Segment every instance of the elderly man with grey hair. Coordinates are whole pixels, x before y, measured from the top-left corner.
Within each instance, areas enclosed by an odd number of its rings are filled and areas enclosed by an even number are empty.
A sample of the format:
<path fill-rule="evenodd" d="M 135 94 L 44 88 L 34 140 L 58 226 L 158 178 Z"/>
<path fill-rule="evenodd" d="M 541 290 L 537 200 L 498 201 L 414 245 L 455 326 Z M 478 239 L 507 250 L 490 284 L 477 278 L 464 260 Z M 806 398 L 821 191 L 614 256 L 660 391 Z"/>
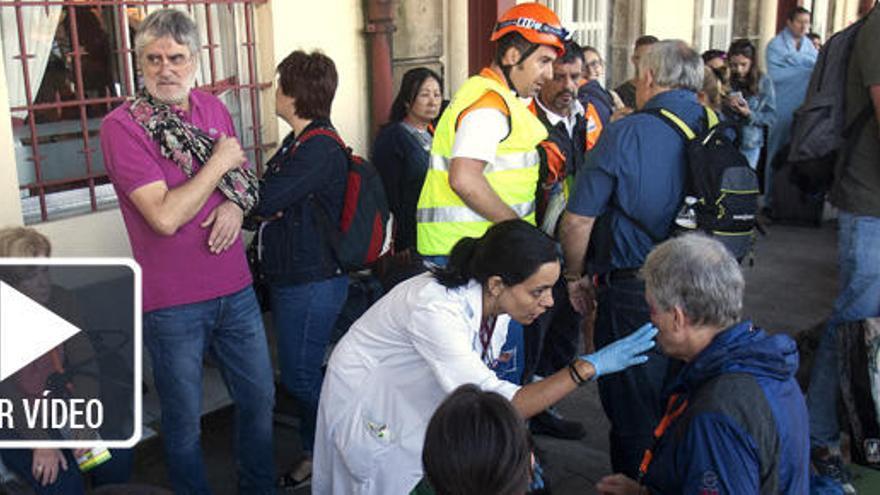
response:
<path fill-rule="evenodd" d="M 649 321 L 649 311 L 644 299 L 644 284 L 636 275 L 652 247 L 668 237 L 682 200 L 686 176 L 686 146 L 678 132 L 656 113 L 662 110 L 674 115 L 697 133 L 706 128 L 706 111 L 697 101 L 697 92 L 702 87 L 703 63 L 700 55 L 683 41 L 665 40 L 652 45 L 640 59 L 636 88 L 637 112 L 609 125 L 587 158 L 585 166 L 578 174 L 560 229 L 565 261 L 565 275 L 569 296 L 574 308 L 583 314 L 589 314 L 593 304 L 597 304 L 594 343 L 597 349 L 631 333 Z M 663 414 L 662 392 L 680 364 L 655 351 L 650 351 L 647 364 L 599 380 L 599 391 L 604 410 L 611 423 L 610 441 L 612 468 L 635 478 L 643 452 L 651 445 L 653 431 Z"/>
<path fill-rule="evenodd" d="M 114 110 L 102 122 L 100 137 L 107 172 L 117 193 L 133 253 L 143 272 L 143 336 L 151 357 L 154 380 L 161 407 L 161 431 L 170 478 L 176 493 L 210 494 L 200 443 L 200 426 L 203 360 L 209 352 L 218 364 L 235 405 L 239 492 L 251 494 L 273 493 L 272 416 L 274 401 L 274 381 L 260 310 L 256 300 L 240 234 L 243 216 L 257 201 L 256 179 L 237 139 L 229 112 L 216 97 L 193 89 L 199 54 L 198 28 L 186 14 L 173 8 L 154 11 L 143 21 L 135 37 L 135 51 L 145 87 L 132 99 Z"/>
<path fill-rule="evenodd" d="M 807 412 L 804 398 L 794 378 L 798 365 L 797 347 L 793 340 L 784 334 L 770 335 L 741 318 L 744 280 L 738 263 L 720 242 L 700 234 L 688 234 L 663 242 L 652 250 L 641 270 L 652 322 L 659 330 L 657 341 L 664 353 L 686 363 L 671 388 L 665 414 L 655 433 L 656 439 L 644 456 L 639 475 L 641 484 L 622 474 L 604 477 L 597 485 L 598 492 L 608 494 L 681 493 L 756 494 L 805 494 L 809 492 L 809 433 Z"/>

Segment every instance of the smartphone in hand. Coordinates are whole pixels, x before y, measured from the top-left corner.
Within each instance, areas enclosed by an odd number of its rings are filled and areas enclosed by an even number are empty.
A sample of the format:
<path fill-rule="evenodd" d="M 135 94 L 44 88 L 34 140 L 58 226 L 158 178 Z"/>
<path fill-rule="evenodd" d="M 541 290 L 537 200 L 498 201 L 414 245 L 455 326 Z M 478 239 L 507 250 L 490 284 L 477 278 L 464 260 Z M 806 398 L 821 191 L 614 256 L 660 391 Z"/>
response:
<path fill-rule="evenodd" d="M 728 94 L 728 98 L 732 101 L 738 101 L 742 103 L 740 104 L 747 104 L 747 103 L 741 91 L 733 91 Z"/>

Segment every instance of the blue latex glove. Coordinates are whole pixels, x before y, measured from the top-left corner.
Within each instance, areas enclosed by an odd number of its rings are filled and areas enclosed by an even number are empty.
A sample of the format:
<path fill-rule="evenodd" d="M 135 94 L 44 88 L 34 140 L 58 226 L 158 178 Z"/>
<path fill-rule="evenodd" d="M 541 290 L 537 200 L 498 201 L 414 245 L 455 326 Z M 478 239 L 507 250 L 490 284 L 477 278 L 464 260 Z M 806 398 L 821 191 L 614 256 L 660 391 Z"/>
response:
<path fill-rule="evenodd" d="M 621 371 L 629 367 L 647 362 L 648 358 L 643 353 L 655 346 L 654 337 L 659 331 L 650 321 L 630 335 L 614 342 L 594 353 L 580 356 L 581 359 L 592 364 L 595 369 L 594 380 L 600 376 Z"/>

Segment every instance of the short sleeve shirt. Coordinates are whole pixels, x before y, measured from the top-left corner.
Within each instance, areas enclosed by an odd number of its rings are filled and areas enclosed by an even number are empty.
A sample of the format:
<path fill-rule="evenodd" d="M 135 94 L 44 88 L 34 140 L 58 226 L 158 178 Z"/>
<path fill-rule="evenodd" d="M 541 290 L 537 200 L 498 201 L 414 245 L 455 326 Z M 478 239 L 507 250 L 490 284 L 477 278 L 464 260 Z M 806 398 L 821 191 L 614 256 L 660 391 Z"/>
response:
<path fill-rule="evenodd" d="M 584 168 L 576 176 L 576 182 L 567 206 L 568 211 L 583 216 L 596 217 L 608 212 L 612 233 L 611 269 L 639 268 L 653 245 L 652 238 L 666 238 L 682 202 L 686 168 L 685 144 L 682 137 L 658 116 L 642 113 L 635 113 L 609 125 L 587 158 Z M 705 127 L 705 111 L 692 91 L 676 89 L 659 94 L 646 103 L 645 108 L 663 108 L 672 112 L 699 134 Z"/>
<path fill-rule="evenodd" d="M 842 209 L 855 214 L 880 217 L 880 138 L 878 138 L 878 122 L 873 111 L 867 123 L 863 126 L 855 146 L 851 152 L 849 165 L 838 164 L 844 168 L 835 175 L 840 178 L 835 185 L 832 196 L 833 203 Z M 846 95 L 846 121 L 848 125 L 855 121 L 858 115 L 869 106 L 873 107 L 869 92 L 871 86 L 880 85 L 880 59 L 876 48 L 880 46 L 880 7 L 874 7 L 857 35 L 848 68 Z"/>
<path fill-rule="evenodd" d="M 132 192 L 145 185 L 163 180 L 171 190 L 189 180 L 174 162 L 162 156 L 159 147 L 131 117 L 129 111 L 130 103 L 125 103 L 109 114 L 101 124 L 100 137 L 106 170 L 115 188 L 135 259 L 141 267 L 143 275 L 143 310 L 147 312 L 167 307 L 203 301 L 234 293 L 250 285 L 252 281 L 245 257 L 241 236 L 222 254 L 211 254 L 207 244 L 211 229 L 200 226 L 212 211 L 227 199 L 219 190 L 215 190 L 195 217 L 180 227 L 174 235 L 164 236 L 155 232 L 129 197 Z M 190 111 L 182 114 L 183 118 L 214 137 L 222 135 L 235 136 L 235 129 L 228 111 L 219 99 L 206 93 L 192 91 L 190 95 Z"/>
<path fill-rule="evenodd" d="M 458 117 L 459 121 L 454 140 L 451 158 L 470 158 L 490 163 L 495 161 L 498 144 L 510 133 L 509 111 L 501 95 L 490 91 L 462 112 Z M 479 73 L 483 77 L 489 78 L 507 86 L 506 82 L 502 79 L 492 69 L 485 68 Z"/>

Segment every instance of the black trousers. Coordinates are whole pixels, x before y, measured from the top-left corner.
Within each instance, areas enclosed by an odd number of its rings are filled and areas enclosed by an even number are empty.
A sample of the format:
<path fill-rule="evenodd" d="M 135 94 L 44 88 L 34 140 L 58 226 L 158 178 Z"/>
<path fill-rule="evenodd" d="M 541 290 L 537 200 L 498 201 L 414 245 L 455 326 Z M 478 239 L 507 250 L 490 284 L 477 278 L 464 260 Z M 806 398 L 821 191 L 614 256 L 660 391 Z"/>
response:
<path fill-rule="evenodd" d="M 610 440 L 610 455 L 613 472 L 622 473 L 636 480 L 644 451 L 652 446 L 654 429 L 664 414 L 665 404 L 665 388 L 671 384 L 683 364 L 679 361 L 668 358 L 655 347 L 648 354 L 648 362 L 611 375 L 600 377 L 598 381 L 601 402 L 604 410 L 611 423 Z M 597 318 L 594 339 L 595 347 L 599 349 L 632 333 L 650 320 L 650 312 L 645 297 L 644 282 L 632 276 L 604 283 L 597 291 Z"/>
<path fill-rule="evenodd" d="M 560 278 L 553 288 L 554 306 L 535 321 L 524 329 L 525 364 L 522 384 L 528 384 L 535 374 L 543 376 L 548 376 L 565 367 L 575 357 L 579 342 L 580 316 L 572 307 L 569 301 L 564 279 Z"/>

